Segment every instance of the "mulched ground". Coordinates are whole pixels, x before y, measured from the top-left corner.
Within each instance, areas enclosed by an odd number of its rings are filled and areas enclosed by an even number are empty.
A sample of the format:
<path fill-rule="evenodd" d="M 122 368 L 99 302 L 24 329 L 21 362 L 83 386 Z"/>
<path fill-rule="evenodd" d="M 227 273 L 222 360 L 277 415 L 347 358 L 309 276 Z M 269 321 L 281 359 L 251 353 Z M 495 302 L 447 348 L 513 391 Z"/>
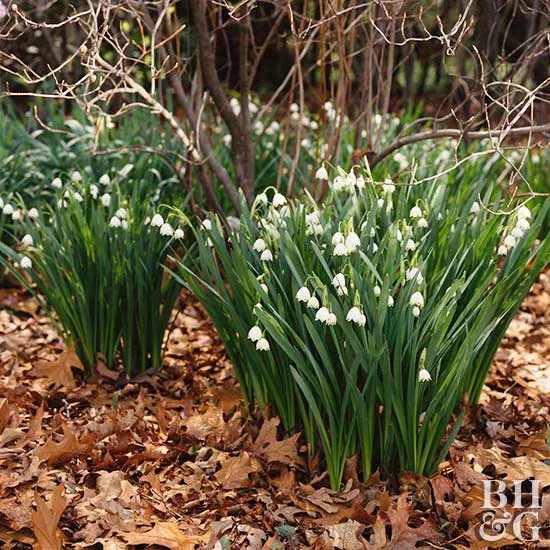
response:
<path fill-rule="evenodd" d="M 170 341 L 166 370 L 128 382 L 103 367 L 97 377 L 80 386 L 74 357 L 62 344 L 34 300 L 18 289 L 0 289 L 0 547 L 17 549 L 104 548 L 110 550 L 129 548 L 348 549 L 481 548 L 549 548 L 550 494 L 544 494 L 538 516 L 542 539 L 537 543 L 519 543 L 509 531 L 493 546 L 479 539 L 478 527 L 483 511 L 482 479 L 502 478 L 509 485 L 513 479 L 537 478 L 550 487 L 550 456 L 547 439 L 550 399 L 550 272 L 542 275 L 513 322 L 499 350 L 476 415 L 470 415 L 439 474 L 429 479 L 407 473 L 386 480 L 375 474 L 365 485 L 356 480 L 354 462 L 350 460 L 343 492 L 332 492 L 318 460 L 308 460 L 300 436 L 285 437 L 276 419 L 251 418 L 244 409 L 234 374 L 214 329 L 198 305 L 191 298 L 182 297 L 182 312 Z M 515 513 L 510 504 L 498 513 Z"/>

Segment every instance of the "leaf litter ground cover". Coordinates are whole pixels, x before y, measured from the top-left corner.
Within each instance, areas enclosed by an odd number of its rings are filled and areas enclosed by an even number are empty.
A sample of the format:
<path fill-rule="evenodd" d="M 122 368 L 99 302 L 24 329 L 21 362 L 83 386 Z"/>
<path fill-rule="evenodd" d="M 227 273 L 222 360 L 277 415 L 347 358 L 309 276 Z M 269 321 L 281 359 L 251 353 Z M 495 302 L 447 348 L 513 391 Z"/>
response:
<path fill-rule="evenodd" d="M 128 382 L 104 367 L 88 384 L 78 387 L 74 379 L 80 375 L 78 359 L 61 345 L 57 335 L 33 299 L 18 289 L 0 289 L 0 543 L 6 548 L 103 548 L 113 550 L 128 548 L 239 548 L 392 549 L 433 548 L 478 549 L 491 547 L 476 535 L 483 501 L 482 480 L 499 478 L 505 481 L 535 477 L 550 486 L 550 466 L 546 431 L 550 404 L 550 272 L 542 275 L 509 328 L 485 386 L 478 415 L 467 419 L 447 459 L 431 479 L 405 473 L 385 480 L 377 473 L 366 483 L 358 482 L 354 460 L 348 461 L 342 492 L 331 491 L 321 463 L 309 460 L 300 435 L 284 437 L 277 419 L 248 418 L 235 378 L 220 341 L 207 317 L 193 299 L 182 295 L 177 326 L 170 339 L 167 358 L 168 367 L 159 373 L 148 373 Z M 538 544 L 520 543 L 509 534 L 494 544 L 497 548 L 541 548 L 550 532 L 542 530 Z M 548 527 L 550 516 L 550 494 L 543 495 L 539 523 Z"/>

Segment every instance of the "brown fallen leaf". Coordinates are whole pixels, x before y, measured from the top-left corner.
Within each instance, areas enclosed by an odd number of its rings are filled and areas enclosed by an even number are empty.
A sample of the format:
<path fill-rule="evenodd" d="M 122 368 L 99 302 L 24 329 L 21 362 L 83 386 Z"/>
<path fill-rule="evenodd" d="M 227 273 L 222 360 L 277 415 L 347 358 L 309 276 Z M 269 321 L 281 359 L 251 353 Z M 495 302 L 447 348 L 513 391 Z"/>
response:
<path fill-rule="evenodd" d="M 62 546 L 62 536 L 61 531 L 57 528 L 60 519 L 67 505 L 67 502 L 63 495 L 63 488 L 60 484 L 52 493 L 49 501 L 44 500 L 36 492 L 35 494 L 37 509 L 32 515 L 32 528 L 37 540 L 40 545 L 41 550 L 61 550 Z"/>
<path fill-rule="evenodd" d="M 2 434 L 3 430 L 8 426 L 11 412 L 7 399 L 3 398 L 0 401 L 0 434 Z"/>
<path fill-rule="evenodd" d="M 299 432 L 289 438 L 279 441 L 277 439 L 277 428 L 280 422 L 279 418 L 271 418 L 263 422 L 261 429 L 252 447 L 253 452 L 270 463 L 273 462 L 290 465 L 295 464 L 298 460 L 297 442 L 300 436 Z"/>
<path fill-rule="evenodd" d="M 68 390 L 73 390 L 76 386 L 72 369 L 75 368 L 81 370 L 85 369 L 74 351 L 68 349 L 52 361 L 37 361 L 34 367 L 35 374 L 39 377 L 46 377 L 54 383 L 63 386 Z"/>
<path fill-rule="evenodd" d="M 74 432 L 67 426 L 63 426 L 63 439 L 59 442 L 55 442 L 51 436 L 46 443 L 35 449 L 34 454 L 41 460 L 46 461 L 51 464 L 55 464 L 67 462 L 73 457 L 86 454 L 90 451 L 91 444 L 82 442 L 78 440 Z"/>
<path fill-rule="evenodd" d="M 258 466 L 251 458 L 249 454 L 245 451 L 240 455 L 236 457 L 230 457 L 223 463 L 222 467 L 215 475 L 216 479 L 221 483 L 224 489 L 235 489 L 244 488 L 250 486 L 249 474 L 258 471 Z"/>
<path fill-rule="evenodd" d="M 175 522 L 158 522 L 151 530 L 144 532 L 125 533 L 121 536 L 131 545 L 138 545 L 142 544 L 149 545 L 156 545 L 175 550 L 194 550 L 195 545 L 206 542 L 210 539 L 210 534 L 198 535 L 189 535 L 184 533 Z"/>

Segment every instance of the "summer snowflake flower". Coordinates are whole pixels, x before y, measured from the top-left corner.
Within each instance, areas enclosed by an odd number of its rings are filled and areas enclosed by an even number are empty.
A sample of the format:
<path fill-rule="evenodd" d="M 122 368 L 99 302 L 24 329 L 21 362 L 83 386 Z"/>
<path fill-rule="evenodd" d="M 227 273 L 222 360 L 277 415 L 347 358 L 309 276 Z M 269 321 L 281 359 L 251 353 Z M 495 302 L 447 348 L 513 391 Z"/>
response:
<path fill-rule="evenodd" d="M 260 238 L 256 240 L 253 245 L 253 250 L 257 252 L 261 252 L 265 250 L 267 246 L 264 240 L 265 239 Z"/>
<path fill-rule="evenodd" d="M 377 201 L 377 205 L 380 209 L 381 208 L 384 206 L 384 199 L 378 199 Z"/>
<path fill-rule="evenodd" d="M 76 171 L 74 171 L 71 175 L 71 180 L 74 182 L 80 182 L 82 179 L 80 172 Z"/>
<path fill-rule="evenodd" d="M 410 305 L 412 306 L 416 306 L 420 308 L 424 307 L 424 299 L 423 295 L 419 292 L 414 292 L 416 293 L 413 293 L 410 299 Z"/>
<path fill-rule="evenodd" d="M 377 284 L 373 289 L 374 294 L 377 298 L 378 297 L 381 295 L 381 289 Z"/>
<path fill-rule="evenodd" d="M 151 226 L 156 227 L 160 227 L 164 224 L 164 220 L 162 216 L 159 214 L 155 214 L 151 220 L 150 222 Z"/>
<path fill-rule="evenodd" d="M 422 217 L 423 218 L 418 219 L 418 220 L 417 224 L 419 228 L 428 228 L 428 223 L 426 219 Z"/>
<path fill-rule="evenodd" d="M 415 251 L 416 249 L 416 244 L 412 239 L 408 239 L 406 243 L 406 250 L 409 251 Z"/>
<path fill-rule="evenodd" d="M 267 204 L 268 202 L 268 198 L 266 194 L 265 193 L 261 193 L 257 196 L 256 200 L 261 203 L 263 204 Z"/>
<path fill-rule="evenodd" d="M 25 234 L 21 241 L 24 246 L 31 246 L 34 244 L 33 237 L 29 234 Z"/>
<path fill-rule="evenodd" d="M 365 180 L 362 175 L 356 178 L 356 186 L 358 190 L 360 190 L 364 189 L 365 185 Z"/>
<path fill-rule="evenodd" d="M 432 378 L 428 370 L 424 368 L 419 371 L 418 381 L 421 382 L 428 382 L 432 380 Z"/>
<path fill-rule="evenodd" d="M 508 247 L 509 248 L 513 248 L 517 243 L 516 238 L 511 235 L 508 235 L 504 240 L 504 245 Z"/>
<path fill-rule="evenodd" d="M 91 196 L 95 199 L 97 199 L 99 193 L 99 189 L 95 184 L 91 184 L 89 189 L 90 193 Z"/>
<path fill-rule="evenodd" d="M 480 206 L 476 200 L 472 205 L 470 211 L 470 213 L 474 214 L 478 214 L 480 211 Z"/>
<path fill-rule="evenodd" d="M 258 326 L 256 325 L 251 328 L 248 333 L 248 339 L 254 342 L 258 341 L 262 336 L 262 329 Z"/>
<path fill-rule="evenodd" d="M 342 273 L 338 273 L 332 280 L 332 284 L 337 291 L 337 292 L 339 296 L 346 295 L 348 294 L 348 291 L 346 285 L 345 277 Z"/>
<path fill-rule="evenodd" d="M 319 180 L 328 180 L 328 173 L 325 167 L 323 166 L 322 166 L 316 171 L 315 177 Z"/>
<path fill-rule="evenodd" d="M 77 192 L 74 192 L 73 195 L 74 200 L 80 203 L 81 202 L 83 202 L 83 198 L 81 194 Z"/>
<path fill-rule="evenodd" d="M 355 252 L 358 247 L 360 247 L 361 241 L 359 237 L 356 233 L 352 231 L 348 235 L 345 240 L 345 245 L 348 251 L 351 252 Z"/>
<path fill-rule="evenodd" d="M 103 174 L 99 179 L 99 183 L 106 186 L 110 184 L 110 178 L 108 174 Z"/>
<path fill-rule="evenodd" d="M 280 207 L 286 204 L 286 198 L 281 193 L 277 192 L 274 196 L 272 201 L 272 205 L 276 208 Z"/>
<path fill-rule="evenodd" d="M 35 208 L 31 208 L 28 212 L 28 217 L 33 220 L 38 218 L 39 216 L 39 211 Z"/>
<path fill-rule="evenodd" d="M 524 233 L 524 231 L 519 227 L 517 226 L 512 230 L 511 235 L 517 239 L 521 239 L 523 237 Z"/>
<path fill-rule="evenodd" d="M 388 297 L 388 301 L 387 303 L 388 307 L 393 307 L 394 305 L 394 299 L 390 294 Z"/>
<path fill-rule="evenodd" d="M 346 321 L 355 323 L 360 326 L 365 326 L 366 322 L 366 317 L 361 311 L 358 307 L 354 306 L 349 311 L 346 317 Z"/>
<path fill-rule="evenodd" d="M 414 206 L 410 211 L 409 217 L 412 218 L 422 218 L 422 213 L 421 209 L 417 206 Z"/>
<path fill-rule="evenodd" d="M 19 221 L 21 218 L 21 211 L 19 210 L 14 210 L 11 217 L 13 221 Z"/>
<path fill-rule="evenodd" d="M 403 238 L 402 232 L 398 229 L 396 231 L 396 238 L 398 242 L 402 242 Z"/>
<path fill-rule="evenodd" d="M 519 218 L 517 222 L 516 227 L 518 228 L 522 231 L 527 231 L 530 229 L 530 225 L 529 221 L 525 218 Z"/>
<path fill-rule="evenodd" d="M 326 323 L 329 318 L 330 314 L 330 312 L 327 308 L 323 306 L 317 310 L 315 317 L 315 320 L 324 323 Z"/>
<path fill-rule="evenodd" d="M 263 261 L 273 261 L 273 256 L 272 252 L 268 249 L 267 249 L 263 251 L 260 257 L 260 260 Z"/>
<path fill-rule="evenodd" d="M 389 177 L 384 180 L 383 189 L 384 193 L 390 194 L 394 192 L 395 190 L 395 186 L 392 180 Z"/>
<path fill-rule="evenodd" d="M 184 233 L 183 229 L 179 228 L 177 228 L 174 233 L 174 237 L 179 240 L 183 239 L 184 235 Z"/>
<path fill-rule="evenodd" d="M 201 224 L 201 228 L 208 231 L 212 230 L 212 223 L 210 219 L 204 219 Z"/>
<path fill-rule="evenodd" d="M 412 310 L 412 314 L 415 318 L 419 317 L 420 313 L 420 308 L 418 306 L 414 306 Z"/>
<path fill-rule="evenodd" d="M 518 215 L 517 213 L 519 219 L 530 219 L 531 217 L 531 213 L 528 207 L 524 206 L 521 206 L 518 211 Z"/>
<path fill-rule="evenodd" d="M 14 211 L 14 209 L 12 205 L 8 203 L 4 205 L 2 210 L 3 214 L 8 215 L 12 215 Z"/>
<path fill-rule="evenodd" d="M 346 256 L 348 253 L 348 248 L 342 243 L 338 243 L 335 247 L 333 251 L 333 255 L 336 256 Z"/>
<path fill-rule="evenodd" d="M 125 219 L 127 216 L 127 211 L 123 208 L 118 208 L 115 214 L 115 215 L 121 219 Z"/>
<path fill-rule="evenodd" d="M 337 232 L 333 235 L 332 240 L 332 245 L 343 244 L 344 244 L 345 240 L 344 236 L 341 232 Z"/>
<path fill-rule="evenodd" d="M 311 299 L 311 294 L 308 288 L 306 287 L 302 287 L 297 291 L 296 295 L 296 299 L 300 302 L 307 302 Z"/>
<path fill-rule="evenodd" d="M 121 227 L 126 230 L 128 228 L 128 224 L 127 220 L 121 220 Z"/>
<path fill-rule="evenodd" d="M 424 280 L 422 273 L 415 267 L 411 267 L 413 268 L 408 269 L 406 273 L 406 280 L 409 281 L 415 278 L 416 276 L 416 280 L 418 284 L 422 284 Z"/>
<path fill-rule="evenodd" d="M 107 208 L 110 204 L 111 198 L 110 194 L 106 193 L 102 195 L 100 199 L 103 206 Z"/>
<path fill-rule="evenodd" d="M 31 269 L 32 267 L 32 262 L 30 258 L 26 256 L 22 256 L 20 260 L 20 264 L 21 268 L 26 269 Z"/>
<path fill-rule="evenodd" d="M 311 296 L 307 303 L 307 308 L 314 309 L 318 309 L 320 305 L 318 298 L 315 296 Z"/>
<path fill-rule="evenodd" d="M 270 349 L 270 345 L 267 339 L 263 337 L 256 342 L 256 349 L 259 351 L 269 351 Z"/>
<path fill-rule="evenodd" d="M 329 315 L 326 321 L 326 325 L 329 326 L 335 326 L 337 323 L 337 319 L 335 314 L 333 313 L 329 313 Z"/>
<path fill-rule="evenodd" d="M 500 245 L 497 252 L 499 254 L 497 255 L 503 256 L 507 255 L 508 251 L 507 247 L 504 245 Z"/>
<path fill-rule="evenodd" d="M 171 236 L 174 234 L 174 230 L 172 226 L 168 223 L 164 222 L 160 229 L 160 234 L 163 236 Z"/>
<path fill-rule="evenodd" d="M 109 225 L 116 228 L 121 227 L 121 221 L 117 216 L 113 216 L 110 220 Z"/>
<path fill-rule="evenodd" d="M 51 186 L 56 189 L 61 189 L 63 184 L 62 185 L 62 180 L 58 177 L 57 177 L 53 179 L 51 183 Z"/>
<path fill-rule="evenodd" d="M 267 294 L 269 289 L 268 288 L 267 284 L 263 283 L 261 283 L 260 286 L 265 293 Z"/>

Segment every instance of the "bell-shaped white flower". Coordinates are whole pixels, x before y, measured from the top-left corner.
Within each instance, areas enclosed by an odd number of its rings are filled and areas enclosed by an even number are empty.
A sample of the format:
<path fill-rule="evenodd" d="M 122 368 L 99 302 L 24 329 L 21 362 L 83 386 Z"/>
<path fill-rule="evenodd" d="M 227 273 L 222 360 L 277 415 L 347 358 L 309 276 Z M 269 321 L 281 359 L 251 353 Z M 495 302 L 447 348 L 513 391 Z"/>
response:
<path fill-rule="evenodd" d="M 418 306 L 414 306 L 412 310 L 412 314 L 415 318 L 419 317 L 421 311 L 419 307 Z"/>
<path fill-rule="evenodd" d="M 32 235 L 29 234 L 25 234 L 21 241 L 24 246 L 33 246 L 34 242 Z"/>
<path fill-rule="evenodd" d="M 106 193 L 101 196 L 100 200 L 103 206 L 107 208 L 108 207 L 109 207 L 111 200 L 111 195 L 108 193 Z"/>
<path fill-rule="evenodd" d="M 29 219 L 35 220 L 36 219 L 39 217 L 39 211 L 35 208 L 34 207 L 29 210 L 27 216 L 28 214 Z"/>
<path fill-rule="evenodd" d="M 304 286 L 297 291 L 296 295 L 296 299 L 300 302 L 307 302 L 311 299 L 311 294 L 308 288 Z"/>
<path fill-rule="evenodd" d="M 307 308 L 313 309 L 317 309 L 321 306 L 320 305 L 318 298 L 315 296 L 311 296 L 307 303 Z"/>
<path fill-rule="evenodd" d="M 356 186 L 358 190 L 361 190 L 365 188 L 365 184 L 366 184 L 365 180 L 363 176 L 358 176 L 356 180 Z"/>
<path fill-rule="evenodd" d="M 325 167 L 323 166 L 322 166 L 318 168 L 315 175 L 316 179 L 321 180 L 328 180 L 328 173 Z"/>
<path fill-rule="evenodd" d="M 410 305 L 412 306 L 416 306 L 422 308 L 424 305 L 424 298 L 421 292 L 416 292 L 414 293 L 413 293 L 410 299 Z"/>
<path fill-rule="evenodd" d="M 392 180 L 388 177 L 389 178 L 386 178 L 383 185 L 383 189 L 384 193 L 389 194 L 393 193 L 395 190 L 395 186 Z"/>
<path fill-rule="evenodd" d="M 525 218 L 521 218 L 517 220 L 516 227 L 525 232 L 529 230 L 531 226 L 530 225 L 529 221 Z"/>
<path fill-rule="evenodd" d="M 335 314 L 330 312 L 326 321 L 326 325 L 329 326 L 335 326 L 337 323 L 337 319 Z"/>
<path fill-rule="evenodd" d="M 344 235 L 340 232 L 336 232 L 332 237 L 332 245 L 343 244 L 345 243 L 345 239 Z"/>
<path fill-rule="evenodd" d="M 160 234 L 163 236 L 173 236 L 174 232 L 174 231 L 173 227 L 168 223 L 166 222 L 161 226 L 160 230 Z"/>
<path fill-rule="evenodd" d="M 261 283 L 260 286 L 265 293 L 267 294 L 269 289 L 268 288 L 267 284 L 263 283 Z"/>
<path fill-rule="evenodd" d="M 508 235 L 504 240 L 504 245 L 508 247 L 508 248 L 512 248 L 517 245 L 517 241 L 515 237 L 511 235 Z"/>
<path fill-rule="evenodd" d="M 346 317 L 346 321 L 355 323 L 361 326 L 365 326 L 366 322 L 366 317 L 361 311 L 358 307 L 354 306 L 348 312 Z"/>
<path fill-rule="evenodd" d="M 259 260 L 267 262 L 269 261 L 273 261 L 273 255 L 271 251 L 269 249 L 265 249 L 262 253 Z"/>
<path fill-rule="evenodd" d="M 127 213 L 126 209 L 122 208 L 118 208 L 115 214 L 115 215 L 121 219 L 126 219 L 127 215 Z"/>
<path fill-rule="evenodd" d="M 406 250 L 409 251 L 415 251 L 416 249 L 416 244 L 412 239 L 408 239 L 406 243 Z"/>
<path fill-rule="evenodd" d="M 511 235 L 514 237 L 519 240 L 520 239 L 523 237 L 524 233 L 524 231 L 519 227 L 517 226 L 512 230 Z"/>
<path fill-rule="evenodd" d="M 63 185 L 61 178 L 57 177 L 52 180 L 51 185 L 54 189 L 61 189 Z"/>
<path fill-rule="evenodd" d="M 388 307 L 393 307 L 394 305 L 394 299 L 390 294 L 388 297 L 388 301 L 387 303 Z"/>
<path fill-rule="evenodd" d="M 29 257 L 25 256 L 22 256 L 20 260 L 20 265 L 22 269 L 31 269 L 32 267 L 32 261 Z"/>
<path fill-rule="evenodd" d="M 329 312 L 328 308 L 323 306 L 317 310 L 315 317 L 315 320 L 324 323 L 326 323 L 330 315 L 330 310 Z"/>
<path fill-rule="evenodd" d="M 103 174 L 99 179 L 99 183 L 102 185 L 106 186 L 110 184 L 110 178 L 108 174 Z"/>
<path fill-rule="evenodd" d="M 258 341 L 262 336 L 263 334 L 262 329 L 258 326 L 256 325 L 251 328 L 248 333 L 248 339 L 254 342 Z"/>
<path fill-rule="evenodd" d="M 90 195 L 91 195 L 93 199 L 97 199 L 99 193 L 99 189 L 95 184 L 91 184 L 89 188 Z"/>
<path fill-rule="evenodd" d="M 345 244 L 341 243 L 338 243 L 334 248 L 333 252 L 333 256 L 345 256 L 347 255 L 349 251 Z"/>
<path fill-rule="evenodd" d="M 272 200 L 272 205 L 276 208 L 280 207 L 285 205 L 287 201 L 285 197 L 285 196 L 278 192 L 276 192 Z"/>
<path fill-rule="evenodd" d="M 83 198 L 81 194 L 77 192 L 74 192 L 72 196 L 73 196 L 73 199 L 77 202 L 83 202 Z"/>
<path fill-rule="evenodd" d="M 81 173 L 77 171 L 73 171 L 71 175 L 71 180 L 74 182 L 80 182 L 82 179 Z"/>
<path fill-rule="evenodd" d="M 422 273 L 420 272 L 418 268 L 414 267 L 410 268 L 406 271 L 406 280 L 409 281 L 415 278 L 416 276 L 416 282 L 421 285 L 424 280 Z"/>
<path fill-rule="evenodd" d="M 253 250 L 257 252 L 263 252 L 267 247 L 266 243 L 263 238 L 259 238 L 254 242 L 253 246 Z"/>
<path fill-rule="evenodd" d="M 480 211 L 480 206 L 478 202 L 476 200 L 472 205 L 470 209 L 470 213 L 474 214 L 478 214 Z"/>
<path fill-rule="evenodd" d="M 109 224 L 110 226 L 116 228 L 121 227 L 121 220 L 116 216 L 114 216 L 110 219 Z"/>
<path fill-rule="evenodd" d="M 500 245 L 497 252 L 499 256 L 506 256 L 508 252 L 508 250 L 506 246 L 504 245 Z"/>
<path fill-rule="evenodd" d="M 374 294 L 377 298 L 378 297 L 381 295 L 381 289 L 377 284 L 373 289 Z"/>
<path fill-rule="evenodd" d="M 432 378 L 428 370 L 424 368 L 423 368 L 419 371 L 418 380 L 418 381 L 424 383 L 424 382 L 428 382 L 432 380 Z"/>
<path fill-rule="evenodd" d="M 270 345 L 267 339 L 263 337 L 256 342 L 256 350 L 261 351 L 269 351 L 270 349 Z"/>
<path fill-rule="evenodd" d="M 266 194 L 265 193 L 261 193 L 257 195 L 256 199 L 259 203 L 263 204 L 267 204 L 268 202 L 268 198 Z"/>
<path fill-rule="evenodd" d="M 177 228 L 174 232 L 174 237 L 179 240 L 183 239 L 184 235 L 184 233 L 183 229 L 179 228 Z"/>
<path fill-rule="evenodd" d="M 532 216 L 530 211 L 529 208 L 524 205 L 518 209 L 518 214 L 517 212 L 518 219 L 531 219 Z"/>
<path fill-rule="evenodd" d="M 419 228 L 424 228 L 422 229 L 428 228 L 429 225 L 427 220 L 423 217 L 422 217 L 418 219 L 417 224 Z"/>
<path fill-rule="evenodd" d="M 360 247 L 361 243 L 360 237 L 354 232 L 352 230 L 347 236 L 345 240 L 345 245 L 349 252 L 353 252 L 358 248 Z"/>
<path fill-rule="evenodd" d="M 164 225 L 164 220 L 162 216 L 163 215 L 157 214 L 154 215 L 150 222 L 150 225 L 153 227 L 162 227 L 163 223 Z"/>
<path fill-rule="evenodd" d="M 377 201 L 377 205 L 380 209 L 381 208 L 384 206 L 384 199 L 378 199 Z"/>
<path fill-rule="evenodd" d="M 21 216 L 21 212 L 18 208 L 17 210 L 14 210 L 11 216 L 12 220 L 17 222 L 21 220 L 22 214 Z"/>
<path fill-rule="evenodd" d="M 14 209 L 12 205 L 8 203 L 4 205 L 2 209 L 3 214 L 8 215 L 12 215 L 14 211 Z"/>
<path fill-rule="evenodd" d="M 422 210 L 417 206 L 415 206 L 410 210 L 409 217 L 414 219 L 417 218 L 422 218 Z"/>
<path fill-rule="evenodd" d="M 210 219 L 206 219 L 202 221 L 201 225 L 201 229 L 209 231 L 212 230 L 212 223 Z"/>

